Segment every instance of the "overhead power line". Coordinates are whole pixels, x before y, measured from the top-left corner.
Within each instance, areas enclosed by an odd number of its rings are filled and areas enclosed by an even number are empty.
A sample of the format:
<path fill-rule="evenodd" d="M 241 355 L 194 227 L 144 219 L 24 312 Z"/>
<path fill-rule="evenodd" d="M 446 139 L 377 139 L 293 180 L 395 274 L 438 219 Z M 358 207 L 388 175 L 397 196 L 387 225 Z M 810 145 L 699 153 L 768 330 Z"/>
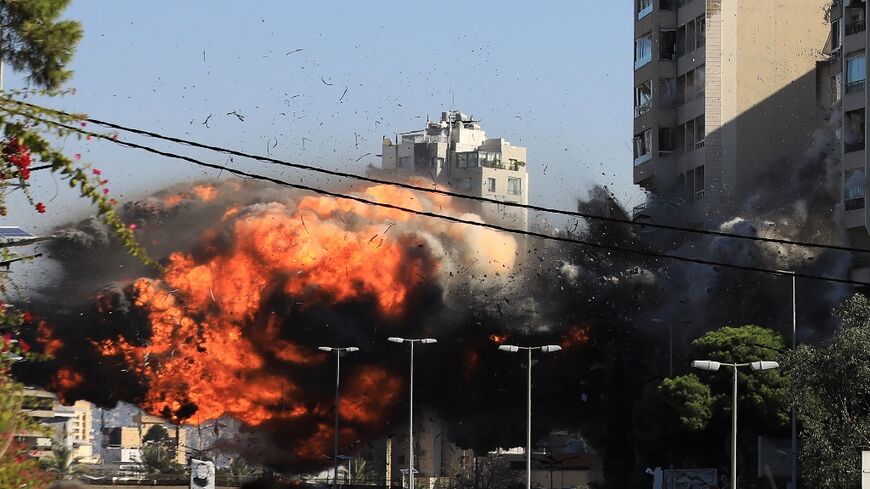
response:
<path fill-rule="evenodd" d="M 504 201 L 480 196 L 472 196 L 438 188 L 423 187 L 406 183 L 393 181 L 281 160 L 267 156 L 263 156 L 162 134 L 88 117 L 86 121 L 109 128 L 189 146 L 302 170 L 310 171 L 332 176 L 403 188 L 416 191 L 432 193 L 462 199 L 492 204 L 591 220 L 616 223 L 670 231 L 692 233 L 720 237 L 811 248 L 851 252 L 863 252 L 870 253 L 869 249 L 840 245 L 748 235 L 651 222 L 637 221 L 615 217 L 592 214 L 585 212 L 567 210 L 542 206 Z M 12 99 L 4 99 L 10 102 L 67 116 L 73 116 L 66 112 Z"/>
<path fill-rule="evenodd" d="M 443 214 L 413 209 L 393 204 L 371 200 L 364 197 L 332 191 L 299 183 L 294 183 L 218 164 L 210 163 L 186 156 L 123 140 L 32 115 L 22 113 L 18 115 L 40 122 L 107 141 L 126 147 L 137 149 L 162 156 L 189 162 L 199 166 L 228 172 L 238 176 L 272 183 L 335 198 L 350 200 L 364 204 L 396 210 L 416 215 L 462 224 L 486 228 L 504 232 L 610 251 L 619 252 L 654 258 L 661 258 L 715 267 L 720 267 L 779 276 L 794 276 L 800 278 L 852 285 L 870 286 L 870 282 L 864 282 L 847 279 L 727 263 L 717 261 L 622 247 L 614 245 L 598 243 L 567 237 L 550 235 L 538 232 L 522 230 L 485 222 L 478 222 Z"/>

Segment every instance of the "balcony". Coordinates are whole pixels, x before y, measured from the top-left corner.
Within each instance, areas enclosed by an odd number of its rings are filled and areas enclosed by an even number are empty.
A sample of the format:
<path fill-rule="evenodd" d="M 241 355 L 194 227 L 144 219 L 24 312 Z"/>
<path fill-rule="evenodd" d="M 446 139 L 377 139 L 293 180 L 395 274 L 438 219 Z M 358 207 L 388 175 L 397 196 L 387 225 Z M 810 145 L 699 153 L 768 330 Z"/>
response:
<path fill-rule="evenodd" d="M 844 201 L 846 211 L 862 209 L 865 207 L 865 201 L 864 197 L 849 199 Z"/>
<path fill-rule="evenodd" d="M 634 116 L 635 118 L 639 117 L 644 114 L 648 113 L 651 109 L 651 105 L 650 103 L 646 103 L 646 104 L 641 105 L 634 108 Z"/>
<path fill-rule="evenodd" d="M 844 152 L 849 153 L 864 150 L 865 148 L 865 142 L 863 138 L 859 140 L 851 143 L 844 143 Z"/>
<path fill-rule="evenodd" d="M 845 32 L 846 36 L 856 34 L 862 32 L 866 30 L 866 20 L 861 20 L 845 26 Z"/>
<path fill-rule="evenodd" d="M 860 81 L 855 81 L 847 83 L 845 89 L 846 94 L 853 93 L 863 91 L 865 88 L 865 80 L 858 80 Z"/>

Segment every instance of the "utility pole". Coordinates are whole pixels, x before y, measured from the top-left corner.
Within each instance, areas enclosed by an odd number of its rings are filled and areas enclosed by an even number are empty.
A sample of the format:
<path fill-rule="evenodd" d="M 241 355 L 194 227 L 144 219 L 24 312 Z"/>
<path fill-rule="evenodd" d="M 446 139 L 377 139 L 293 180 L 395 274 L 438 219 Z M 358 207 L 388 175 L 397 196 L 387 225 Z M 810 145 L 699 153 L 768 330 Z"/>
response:
<path fill-rule="evenodd" d="M 415 343 L 428 344 L 433 344 L 438 342 L 433 338 L 413 338 L 389 337 L 387 341 L 395 343 L 410 343 L 410 371 L 409 404 L 409 468 L 408 472 L 409 478 L 409 489 L 415 489 L 414 482 L 414 449 L 413 426 L 413 401 L 414 347 Z"/>
<path fill-rule="evenodd" d="M 358 347 L 336 347 L 322 346 L 317 349 L 327 352 L 335 352 L 336 356 L 336 378 L 335 382 L 334 423 L 334 447 L 333 466 L 334 470 L 333 479 L 333 489 L 337 489 L 338 471 L 338 460 L 339 414 L 340 359 L 341 355 L 344 351 L 348 353 L 359 351 Z"/>

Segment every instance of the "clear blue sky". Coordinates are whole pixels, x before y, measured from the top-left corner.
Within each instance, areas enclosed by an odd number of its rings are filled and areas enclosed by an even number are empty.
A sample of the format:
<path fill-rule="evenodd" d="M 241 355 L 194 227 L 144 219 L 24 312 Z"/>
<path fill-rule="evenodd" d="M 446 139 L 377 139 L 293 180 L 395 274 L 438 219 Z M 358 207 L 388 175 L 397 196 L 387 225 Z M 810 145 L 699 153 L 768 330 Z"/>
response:
<path fill-rule="evenodd" d="M 528 147 L 532 203 L 570 208 L 592 183 L 608 184 L 631 205 L 640 202 L 640 194 L 631 183 L 632 6 L 630 1 L 476 2 L 226 1 L 175 1 L 123 2 L 104 0 L 74 0 L 66 16 L 83 22 L 85 34 L 73 63 L 75 95 L 45 103 L 100 118 L 251 152 L 265 153 L 270 140 L 276 157 L 358 172 L 377 160 L 373 155 L 356 161 L 364 153 L 379 154 L 381 137 L 422 127 L 427 115 L 436 118 L 455 101 L 455 107 L 480 119 L 488 134 Z M 105 171 L 114 197 L 129 198 L 153 191 L 167 183 L 217 175 L 178 161 L 160 159 L 100 142 L 80 143 L 69 139 L 65 146 Z M 64 186 L 59 193 L 50 176 L 42 174 L 34 181 L 36 198 L 50 202 L 50 209 L 84 215 L 85 206 Z M 7 76 L 6 88 L 23 87 L 21 77 Z M 38 229 L 56 218 L 41 217 L 27 225 Z M 262 164 L 234 162 L 265 173 L 273 171 Z M 222 164 L 226 156 L 194 153 Z M 236 110 L 245 117 L 244 122 L 227 113 Z M 208 128 L 201 124 L 212 113 Z"/>

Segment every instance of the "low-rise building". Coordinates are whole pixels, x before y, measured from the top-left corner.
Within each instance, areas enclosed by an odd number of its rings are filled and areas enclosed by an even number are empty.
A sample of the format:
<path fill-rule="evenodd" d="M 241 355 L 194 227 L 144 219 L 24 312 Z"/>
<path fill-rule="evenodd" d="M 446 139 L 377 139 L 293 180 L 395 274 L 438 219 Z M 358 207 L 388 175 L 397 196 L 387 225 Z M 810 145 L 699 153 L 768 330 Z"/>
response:
<path fill-rule="evenodd" d="M 23 411 L 35 421 L 48 429 L 45 433 L 39 432 L 25 433 L 19 434 L 19 439 L 30 448 L 32 454 L 38 458 L 46 458 L 52 456 L 52 448 L 57 445 L 63 445 L 72 450 L 72 458 L 80 463 L 96 463 L 97 459 L 93 454 L 92 404 L 86 401 L 78 401 L 71 406 L 64 406 L 53 393 L 37 388 L 26 388 L 24 392 Z"/>

